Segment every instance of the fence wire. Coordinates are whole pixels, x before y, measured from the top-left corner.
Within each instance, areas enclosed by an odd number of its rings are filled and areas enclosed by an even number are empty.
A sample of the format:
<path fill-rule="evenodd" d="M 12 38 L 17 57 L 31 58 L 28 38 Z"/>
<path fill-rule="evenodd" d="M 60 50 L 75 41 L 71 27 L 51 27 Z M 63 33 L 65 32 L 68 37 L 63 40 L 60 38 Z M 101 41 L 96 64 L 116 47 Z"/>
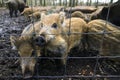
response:
<path fill-rule="evenodd" d="M 92 80 L 96 80 L 98 78 L 102 78 L 101 80 L 103 80 L 103 78 L 117 78 L 116 80 L 120 80 L 120 74 L 113 75 L 111 74 L 108 75 L 104 74 L 106 75 L 101 74 L 97 74 L 97 69 L 100 65 L 99 63 L 102 58 L 102 60 L 106 59 L 104 60 L 109 59 L 120 59 L 120 56 L 101 56 L 98 54 L 99 55 L 91 56 L 83 56 L 75 57 L 77 56 L 73 57 L 75 56 L 70 57 L 72 56 L 68 56 L 66 60 L 67 62 L 65 66 L 64 74 L 62 76 L 60 75 L 57 76 L 56 74 L 55 76 L 47 75 L 48 76 L 44 75 L 40 76 L 39 73 L 39 67 L 35 68 L 37 69 L 37 75 L 32 77 L 36 79 L 42 78 L 46 79 L 50 78 L 48 79 L 58 79 L 61 78 L 59 79 L 63 78 L 61 79 L 68 78 L 75 78 L 75 80 L 77 79 L 78 80 L 84 80 L 80 78 L 90 78 Z M 73 59 L 79 60 L 83 59 L 83 61 L 86 60 L 93 59 L 95 63 L 93 70 L 93 75 L 83 75 L 77 74 L 79 75 L 73 74 L 74 75 L 68 74 L 67 70 L 68 70 L 67 68 L 69 64 L 69 60 L 72 60 Z M 108 19 L 110 9 L 109 7 L 108 14 L 106 19 L 106 23 L 104 27 L 104 31 L 103 32 L 95 33 L 80 33 L 72 32 L 70 31 L 71 29 L 70 30 L 71 26 L 71 18 L 69 24 L 69 33 L 67 33 L 69 36 L 70 38 L 70 35 L 79 35 L 83 34 L 84 35 L 88 34 L 90 35 L 94 34 L 103 35 L 102 40 L 100 44 L 101 44 L 101 46 L 99 50 L 100 53 L 102 51 L 103 43 L 105 37 L 103 36 L 106 34 L 116 33 L 120 34 L 120 33 L 116 32 L 106 32 L 106 27 Z M 4 56 L 0 57 L 0 60 L 5 59 L 3 60 L 8 60 L 6 59 L 10 60 L 19 59 L 17 60 L 24 58 L 31 58 L 46 59 L 61 59 L 61 57 L 36 57 L 38 56 L 32 57 L 20 57 L 19 55 L 17 56 L 13 55 L 15 56 Z M 1 45 L 2 43 L 7 44 L 4 46 L 8 46 L 11 47 L 10 45 L 10 41 L 5 39 L 2 36 L 10 36 L 10 34 L 2 34 L 1 37 L 0 41 Z M 12 48 L 0 48 L 0 52 L 3 52 L 4 54 L 4 51 L 7 51 L 7 53 L 11 53 L 11 52 L 15 53 L 18 51 L 14 51 L 10 49 Z M 0 76 L 0 78 L 23 78 L 23 76 L 22 76 L 18 74 L 19 75 L 14 76 L 10 75 L 12 76 Z M 34 31 L 32 32 L 35 32 L 34 23 L 34 18 L 32 22 L 31 22 L 33 25 L 33 29 Z M 31 5 L 33 11 L 33 9 L 32 0 L 31 1 Z M 67 34 L 65 33 L 59 33 L 62 35 Z M 70 12 L 71 14 L 72 7 L 70 8 Z M 34 34 L 34 36 L 38 34 L 34 33 L 33 36 Z M 50 35 L 55 35 L 53 34 L 47 34 Z M 91 53 L 94 53 L 94 51 L 92 52 L 91 50 Z M 19 36 L 22 34 L 18 34 Z M 25 34 L 23 35 L 27 35 L 29 34 Z M 70 44 L 69 42 L 68 46 Z M 17 34 L 12 34 L 15 35 Z M 78 65 L 73 65 L 76 66 Z M 81 64 L 80 62 L 79 64 Z M 111 79 L 113 80 L 115 79 Z M 69 41 L 69 38 L 68 39 Z"/>

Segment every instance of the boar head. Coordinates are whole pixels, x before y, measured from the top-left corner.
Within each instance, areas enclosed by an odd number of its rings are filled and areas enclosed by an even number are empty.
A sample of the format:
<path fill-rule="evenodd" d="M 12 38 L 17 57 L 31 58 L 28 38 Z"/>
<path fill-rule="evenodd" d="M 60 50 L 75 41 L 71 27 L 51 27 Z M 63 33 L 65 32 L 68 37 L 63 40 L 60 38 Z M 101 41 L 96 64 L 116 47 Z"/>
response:
<path fill-rule="evenodd" d="M 57 37 L 55 36 L 58 36 L 62 33 L 61 30 L 64 25 L 65 25 L 64 21 L 65 17 L 65 13 L 64 12 L 60 12 L 60 13 L 51 14 L 49 15 L 41 14 L 41 19 L 40 23 L 41 23 L 40 27 L 41 27 L 39 34 L 36 38 L 35 41 L 38 46 L 44 46 L 49 43 L 49 42 L 55 38 Z"/>
<path fill-rule="evenodd" d="M 32 45 L 30 40 L 26 40 L 24 37 L 20 37 L 18 38 L 14 36 L 10 36 L 11 44 L 13 48 L 13 49 L 17 49 L 20 56 L 20 63 L 22 71 L 22 73 L 26 79 L 27 78 L 32 77 L 32 75 L 33 75 L 36 62 L 36 58 L 34 57 L 38 56 L 35 52 L 33 46 L 34 45 Z"/>

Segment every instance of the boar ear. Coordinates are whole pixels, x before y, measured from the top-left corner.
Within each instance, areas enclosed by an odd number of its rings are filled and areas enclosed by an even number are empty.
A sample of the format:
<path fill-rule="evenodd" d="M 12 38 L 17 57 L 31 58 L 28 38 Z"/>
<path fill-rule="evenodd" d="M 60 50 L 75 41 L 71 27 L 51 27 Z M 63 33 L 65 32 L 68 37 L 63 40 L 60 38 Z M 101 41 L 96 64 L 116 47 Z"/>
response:
<path fill-rule="evenodd" d="M 65 12 L 60 12 L 59 14 L 59 18 L 62 25 L 65 19 Z"/>
<path fill-rule="evenodd" d="M 42 21 L 45 17 L 46 16 L 45 13 L 41 13 L 41 19 Z"/>
<path fill-rule="evenodd" d="M 10 40 L 12 47 L 13 50 L 16 50 L 17 48 L 17 39 L 18 41 L 17 37 L 13 36 L 10 36 Z"/>

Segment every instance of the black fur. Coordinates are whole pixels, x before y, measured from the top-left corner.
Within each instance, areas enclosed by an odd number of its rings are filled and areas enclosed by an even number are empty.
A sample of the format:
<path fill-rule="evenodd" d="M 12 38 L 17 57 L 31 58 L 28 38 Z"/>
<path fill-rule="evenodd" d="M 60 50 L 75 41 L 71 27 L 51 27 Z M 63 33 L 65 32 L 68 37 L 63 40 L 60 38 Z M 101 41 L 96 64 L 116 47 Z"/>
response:
<path fill-rule="evenodd" d="M 92 18 L 92 20 L 95 19 L 100 19 L 107 20 L 113 24 L 118 25 L 116 26 L 120 26 L 120 18 L 119 20 L 120 16 L 120 3 L 118 0 L 117 2 L 112 4 L 112 5 L 105 7 L 100 11 L 101 12 L 96 15 L 97 16 L 92 16 L 91 20 Z M 109 15 L 108 16 L 108 11 L 109 11 Z M 107 18 L 108 17 L 108 20 Z"/>
<path fill-rule="evenodd" d="M 8 5 L 10 17 L 13 17 L 13 12 L 17 18 L 17 13 L 18 11 L 22 12 L 26 6 L 24 1 L 22 0 L 10 0 L 5 3 Z"/>

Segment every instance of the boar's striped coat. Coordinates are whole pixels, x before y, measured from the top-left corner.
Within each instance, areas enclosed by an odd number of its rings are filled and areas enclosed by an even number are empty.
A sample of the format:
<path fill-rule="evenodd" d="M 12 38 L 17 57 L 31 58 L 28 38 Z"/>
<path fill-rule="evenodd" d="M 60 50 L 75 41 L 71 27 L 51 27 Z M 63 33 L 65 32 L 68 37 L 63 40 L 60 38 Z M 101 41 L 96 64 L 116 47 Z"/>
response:
<path fill-rule="evenodd" d="M 108 22 L 106 24 L 106 21 L 98 19 L 96 20 L 90 21 L 87 25 L 88 31 L 86 32 L 90 33 L 94 33 L 93 34 L 89 34 L 87 35 L 87 39 L 89 46 L 89 48 L 92 48 L 96 50 L 99 50 L 101 55 L 108 56 L 115 56 L 120 55 L 120 29 L 117 25 L 116 27 L 115 25 Z M 100 51 L 101 50 L 103 51 Z"/>
<path fill-rule="evenodd" d="M 17 49 L 20 56 L 21 57 L 23 58 L 20 59 L 20 63 L 22 71 L 22 72 L 25 78 L 31 77 L 32 76 L 34 72 L 34 68 L 36 63 L 36 59 L 34 59 L 38 56 L 40 56 L 40 54 L 35 54 L 34 52 L 35 46 L 33 44 L 33 39 L 32 39 L 35 32 L 37 34 L 39 32 L 40 28 L 39 25 L 40 27 L 40 22 L 36 22 L 36 24 L 35 22 L 33 26 L 33 24 L 29 24 L 23 31 L 20 37 L 10 36 L 10 38 L 13 49 Z M 36 53 L 40 53 L 39 49 L 36 48 Z M 28 58 L 25 58 L 26 57 Z"/>
<path fill-rule="evenodd" d="M 71 49 L 76 46 L 80 44 L 81 42 L 82 36 L 82 32 L 83 34 L 85 27 L 86 29 L 86 23 L 83 19 L 79 18 L 71 18 L 71 20 L 69 19 L 65 19 L 65 14 L 61 13 L 60 14 L 60 15 L 53 14 L 47 15 L 41 15 L 41 24 L 40 28 L 41 27 L 38 37 L 36 39 L 36 43 L 40 48 L 44 48 L 45 46 L 46 51 L 49 51 L 46 54 L 51 57 L 59 57 L 60 59 L 55 60 L 56 63 L 58 67 L 63 66 L 66 64 L 66 59 L 68 55 L 68 51 L 69 53 Z M 79 33 L 77 34 L 74 33 Z M 40 51 L 42 51 L 41 49 Z M 58 69 L 60 69 L 59 67 Z"/>
<path fill-rule="evenodd" d="M 43 54 L 46 56 L 53 57 L 60 57 L 60 61 L 59 59 L 55 60 L 55 64 L 56 63 L 58 67 L 64 66 L 66 64 L 66 60 L 68 53 L 71 49 L 72 48 L 80 44 L 82 42 L 80 42 L 82 38 L 82 34 L 79 34 L 75 35 L 71 33 L 83 33 L 84 31 L 85 26 L 86 28 L 86 23 L 83 19 L 79 18 L 71 18 L 71 25 L 70 23 L 70 19 L 65 19 L 65 17 L 64 13 L 60 12 L 62 13 L 57 14 L 59 13 L 50 14 L 50 15 L 41 14 L 41 21 L 35 23 L 33 29 L 33 24 L 28 25 L 23 31 L 20 37 L 11 36 L 10 39 L 13 47 L 16 47 L 20 55 L 20 57 L 23 57 L 20 61 L 22 70 L 22 72 L 25 78 L 31 77 L 32 76 L 34 72 L 34 68 L 36 63 L 36 61 L 35 57 L 40 56 Z M 33 34 L 35 30 L 36 36 L 35 35 L 33 39 Z M 47 53 L 43 51 L 44 47 L 47 51 Z M 72 35 L 67 34 L 69 33 L 69 29 L 71 34 Z M 25 57 L 29 57 L 27 58 L 23 58 Z M 71 26 L 71 27 L 68 26 L 72 25 Z M 36 54 L 34 52 L 35 50 Z"/>

